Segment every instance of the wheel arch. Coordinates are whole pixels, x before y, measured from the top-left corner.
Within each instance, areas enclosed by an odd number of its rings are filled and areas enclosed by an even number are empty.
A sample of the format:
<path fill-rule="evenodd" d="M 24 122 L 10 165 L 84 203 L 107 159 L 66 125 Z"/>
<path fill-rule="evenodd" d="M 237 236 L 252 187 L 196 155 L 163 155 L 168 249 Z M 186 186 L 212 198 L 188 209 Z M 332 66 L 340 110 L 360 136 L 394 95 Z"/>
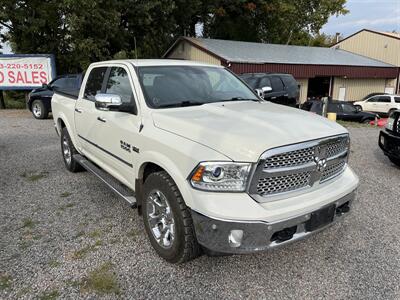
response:
<path fill-rule="evenodd" d="M 188 187 L 186 184 L 186 179 L 184 173 L 179 169 L 175 163 L 163 154 L 157 154 L 159 155 L 153 154 L 144 155 L 143 160 L 137 164 L 137 174 L 135 182 L 135 191 L 138 208 L 139 213 L 141 213 L 141 206 L 143 202 L 143 188 L 146 178 L 151 174 L 155 172 L 164 171 L 170 176 L 177 186 L 186 204 L 186 205 L 190 207 L 190 203 L 188 201 L 190 202 L 190 198 L 188 194 Z"/>

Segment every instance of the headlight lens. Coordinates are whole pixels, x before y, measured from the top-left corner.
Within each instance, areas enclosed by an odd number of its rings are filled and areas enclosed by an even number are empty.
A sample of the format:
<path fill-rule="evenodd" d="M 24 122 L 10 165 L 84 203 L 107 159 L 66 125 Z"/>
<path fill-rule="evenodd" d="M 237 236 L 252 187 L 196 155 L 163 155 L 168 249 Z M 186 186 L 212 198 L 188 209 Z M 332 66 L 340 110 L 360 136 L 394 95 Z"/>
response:
<path fill-rule="evenodd" d="M 207 191 L 222 191 L 229 192 L 233 191 L 236 192 L 245 191 L 247 184 L 251 168 L 251 163 L 212 162 L 203 162 L 198 165 L 192 173 L 190 180 L 191 185 L 196 188 Z"/>
<path fill-rule="evenodd" d="M 393 130 L 395 120 L 393 116 L 390 116 L 388 119 L 386 124 L 385 127 L 390 130 Z"/>

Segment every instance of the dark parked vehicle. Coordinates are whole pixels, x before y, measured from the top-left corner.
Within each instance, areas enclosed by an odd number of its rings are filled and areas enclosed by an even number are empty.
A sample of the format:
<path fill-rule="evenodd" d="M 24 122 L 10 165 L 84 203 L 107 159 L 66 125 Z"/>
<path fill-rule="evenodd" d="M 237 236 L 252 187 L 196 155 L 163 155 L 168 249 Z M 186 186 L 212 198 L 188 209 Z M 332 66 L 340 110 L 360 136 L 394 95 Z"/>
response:
<path fill-rule="evenodd" d="M 337 119 L 345 121 L 353 121 L 363 123 L 368 123 L 378 117 L 376 114 L 362 111 L 358 110 L 352 103 L 342 101 L 330 100 L 328 103 L 328 107 L 327 112 L 337 113 Z M 301 109 L 322 115 L 322 108 L 323 104 L 322 101 L 317 100 L 313 101 L 308 101 L 301 105 Z"/>
<path fill-rule="evenodd" d="M 391 161 L 398 166 L 400 166 L 400 110 L 392 112 L 388 119 L 385 130 L 381 130 L 379 138 L 379 147 L 383 150 L 384 154 L 388 156 Z"/>
<path fill-rule="evenodd" d="M 239 75 L 249 86 L 255 90 L 257 89 L 262 90 L 264 99 L 276 103 L 294 107 L 298 107 L 299 103 L 299 87 L 297 82 L 291 74 L 271 73 L 245 73 L 240 75 Z"/>
<path fill-rule="evenodd" d="M 44 85 L 40 88 L 33 90 L 29 93 L 28 99 L 27 106 L 33 115 L 37 119 L 45 119 L 48 117 L 48 113 L 51 112 L 51 101 L 53 94 L 55 90 L 63 93 L 78 96 L 78 94 L 82 78 L 82 74 L 70 74 L 57 77 L 49 83 Z"/>

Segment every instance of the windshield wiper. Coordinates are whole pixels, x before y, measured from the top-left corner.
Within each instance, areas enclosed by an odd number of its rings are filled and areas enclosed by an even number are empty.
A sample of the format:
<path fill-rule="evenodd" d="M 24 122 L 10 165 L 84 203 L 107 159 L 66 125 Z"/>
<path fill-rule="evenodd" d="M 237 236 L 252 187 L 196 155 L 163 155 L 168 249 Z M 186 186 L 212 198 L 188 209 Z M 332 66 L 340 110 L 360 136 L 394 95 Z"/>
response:
<path fill-rule="evenodd" d="M 235 97 L 233 97 L 229 99 L 221 100 L 221 102 L 224 101 L 249 101 L 260 102 L 263 100 L 251 98 Z"/>
<path fill-rule="evenodd" d="M 204 102 L 190 101 L 183 101 L 176 103 L 168 104 L 157 106 L 157 108 L 167 108 L 180 107 L 184 107 L 200 105 L 205 104 Z"/>

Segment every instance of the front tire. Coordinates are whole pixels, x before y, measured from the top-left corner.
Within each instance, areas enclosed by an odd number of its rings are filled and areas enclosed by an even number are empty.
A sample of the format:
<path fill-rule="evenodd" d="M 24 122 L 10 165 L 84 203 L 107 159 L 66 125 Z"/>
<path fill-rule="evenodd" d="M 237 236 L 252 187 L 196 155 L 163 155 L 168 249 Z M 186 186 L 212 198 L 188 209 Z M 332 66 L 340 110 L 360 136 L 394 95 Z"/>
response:
<path fill-rule="evenodd" d="M 144 184 L 144 194 L 142 210 L 143 210 L 143 219 L 145 228 L 151 243 L 157 254 L 170 263 L 182 263 L 193 259 L 200 255 L 200 247 L 197 241 L 190 210 L 186 205 L 173 179 L 164 171 L 149 174 Z"/>
<path fill-rule="evenodd" d="M 68 128 L 64 127 L 61 132 L 61 147 L 64 163 L 67 169 L 71 172 L 75 173 L 83 170 L 83 167 L 75 160 L 73 156 L 78 153 L 73 144 L 67 129 Z"/>
<path fill-rule="evenodd" d="M 45 106 L 41 100 L 34 100 L 31 108 L 33 116 L 37 119 L 47 119 L 49 111 L 48 110 Z"/>
<path fill-rule="evenodd" d="M 395 158 L 393 157 L 389 157 L 389 158 L 391 162 L 399 167 L 400 167 L 400 159 Z"/>

